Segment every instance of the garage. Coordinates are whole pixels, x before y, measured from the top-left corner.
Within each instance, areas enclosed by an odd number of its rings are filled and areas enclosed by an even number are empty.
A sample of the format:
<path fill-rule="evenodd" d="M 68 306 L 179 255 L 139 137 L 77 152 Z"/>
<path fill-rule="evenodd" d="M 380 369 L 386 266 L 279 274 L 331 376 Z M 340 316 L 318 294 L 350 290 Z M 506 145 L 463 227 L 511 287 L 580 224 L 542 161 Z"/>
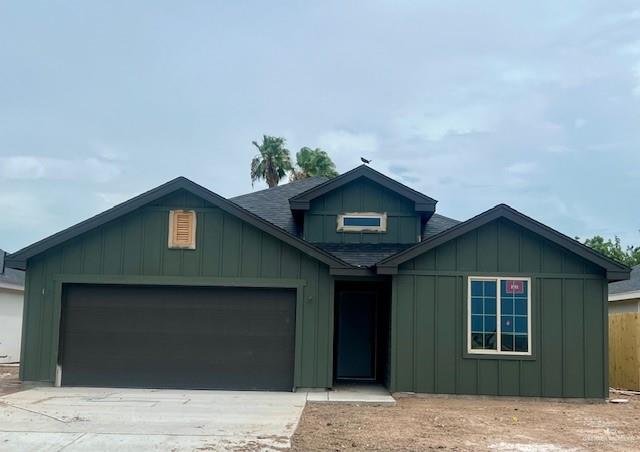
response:
<path fill-rule="evenodd" d="M 296 293 L 293 289 L 263 288 L 70 284 L 63 287 L 60 344 L 61 384 L 67 386 L 269 390 L 292 391 L 294 383 L 295 311 Z"/>

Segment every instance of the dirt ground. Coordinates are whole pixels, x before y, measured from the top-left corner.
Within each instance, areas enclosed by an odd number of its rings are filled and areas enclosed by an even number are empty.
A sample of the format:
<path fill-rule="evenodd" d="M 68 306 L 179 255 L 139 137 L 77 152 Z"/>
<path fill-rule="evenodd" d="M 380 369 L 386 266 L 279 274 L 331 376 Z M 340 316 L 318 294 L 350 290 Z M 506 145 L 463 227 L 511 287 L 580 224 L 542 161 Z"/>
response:
<path fill-rule="evenodd" d="M 22 388 L 18 378 L 19 368 L 18 366 L 14 366 L 0 365 L 0 396 L 6 395 L 15 392 L 20 391 Z"/>
<path fill-rule="evenodd" d="M 345 450 L 418 451 L 433 449 L 464 451 L 493 450 L 501 451 L 544 452 L 587 450 L 610 451 L 640 451 L 640 397 L 612 393 L 611 398 L 625 398 L 630 401 L 624 404 L 563 402 L 553 401 L 448 397 L 423 397 L 411 396 L 399 398 L 396 407 L 355 406 L 308 404 L 292 441 L 294 451 L 341 451 Z"/>

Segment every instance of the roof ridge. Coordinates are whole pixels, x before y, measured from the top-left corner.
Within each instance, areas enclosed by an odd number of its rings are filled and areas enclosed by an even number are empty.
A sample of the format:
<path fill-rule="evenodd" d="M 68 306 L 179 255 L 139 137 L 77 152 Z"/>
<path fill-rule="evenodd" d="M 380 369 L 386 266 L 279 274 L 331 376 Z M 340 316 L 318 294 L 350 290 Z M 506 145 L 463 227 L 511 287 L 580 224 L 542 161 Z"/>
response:
<path fill-rule="evenodd" d="M 290 181 L 284 184 L 273 187 L 269 187 L 255 191 L 245 193 L 228 198 L 226 199 L 232 200 L 243 197 L 248 196 L 261 194 L 269 192 L 273 192 L 274 190 L 278 190 L 310 181 L 311 180 L 321 179 L 324 181 L 330 180 L 325 176 L 311 176 L 306 178 L 294 181 Z"/>

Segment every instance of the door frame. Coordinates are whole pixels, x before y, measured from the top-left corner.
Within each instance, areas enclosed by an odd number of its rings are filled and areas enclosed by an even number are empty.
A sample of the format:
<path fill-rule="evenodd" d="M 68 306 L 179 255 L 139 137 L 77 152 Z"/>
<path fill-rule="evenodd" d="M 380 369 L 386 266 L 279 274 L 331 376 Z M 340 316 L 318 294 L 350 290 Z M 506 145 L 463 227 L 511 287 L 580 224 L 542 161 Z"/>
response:
<path fill-rule="evenodd" d="M 385 358 L 380 369 L 380 345 L 381 335 L 387 334 L 385 346 L 389 348 L 392 340 L 391 336 L 393 292 L 392 279 L 384 274 L 373 277 L 355 277 L 351 276 L 339 277 L 334 276 L 331 283 L 330 316 L 330 335 L 329 348 L 330 354 L 328 374 L 332 388 L 336 383 L 336 336 L 337 332 L 336 327 L 337 300 L 340 290 L 340 285 L 362 285 L 363 291 L 372 290 L 379 290 L 377 301 L 378 308 L 376 312 L 376 380 L 359 380 L 365 382 L 381 383 L 386 386 L 390 384 L 391 360 L 390 353 Z M 385 330 L 380 331 L 380 310 L 386 310 Z"/>
<path fill-rule="evenodd" d="M 340 381 L 353 382 L 374 382 L 378 380 L 379 340 L 379 325 L 380 295 L 375 287 L 366 289 L 364 283 L 362 289 L 345 289 L 337 291 L 334 312 L 334 373 L 333 378 L 336 382 Z M 374 299 L 372 303 L 373 320 L 373 333 L 370 340 L 373 341 L 372 354 L 372 362 L 371 364 L 373 377 L 343 377 L 339 378 L 337 374 L 338 370 L 337 362 L 339 357 L 340 332 L 338 326 L 340 315 L 340 296 L 344 293 L 360 293 L 373 294 Z"/>
<path fill-rule="evenodd" d="M 55 344 L 54 351 L 51 355 L 51 368 L 55 369 L 54 386 L 61 386 L 62 369 L 59 361 L 60 357 L 60 337 L 63 284 L 133 285 L 223 287 L 256 288 L 283 288 L 296 290 L 295 316 L 294 371 L 292 392 L 295 392 L 300 385 L 302 357 L 302 331 L 304 288 L 306 284 L 306 280 L 298 279 L 266 278 L 241 278 L 207 277 L 159 276 L 119 275 L 81 275 L 60 274 L 53 276 L 54 288 L 54 304 L 53 308 L 54 318 L 54 326 L 52 330 L 51 344 Z"/>

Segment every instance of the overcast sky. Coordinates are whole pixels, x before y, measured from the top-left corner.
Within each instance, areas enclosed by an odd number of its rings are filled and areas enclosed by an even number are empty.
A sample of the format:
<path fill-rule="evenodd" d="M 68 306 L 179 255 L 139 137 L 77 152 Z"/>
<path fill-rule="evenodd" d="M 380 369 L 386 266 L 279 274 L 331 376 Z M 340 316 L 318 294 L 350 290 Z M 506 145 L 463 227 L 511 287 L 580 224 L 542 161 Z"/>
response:
<path fill-rule="evenodd" d="M 624 243 L 640 245 L 640 4 L 636 1 L 569 1 L 529 2 L 377 1 L 264 2 L 112 1 L 104 2 L 0 1 L 0 247 L 14 251 L 181 174 L 226 197 L 252 191 L 248 168 L 255 151 L 250 142 L 266 134 L 285 136 L 292 154 L 304 145 L 327 149 L 342 173 L 357 165 L 361 155 L 373 159 L 373 167 L 436 199 L 438 212 L 462 220 L 503 202 L 571 236 L 620 235 Z"/>

